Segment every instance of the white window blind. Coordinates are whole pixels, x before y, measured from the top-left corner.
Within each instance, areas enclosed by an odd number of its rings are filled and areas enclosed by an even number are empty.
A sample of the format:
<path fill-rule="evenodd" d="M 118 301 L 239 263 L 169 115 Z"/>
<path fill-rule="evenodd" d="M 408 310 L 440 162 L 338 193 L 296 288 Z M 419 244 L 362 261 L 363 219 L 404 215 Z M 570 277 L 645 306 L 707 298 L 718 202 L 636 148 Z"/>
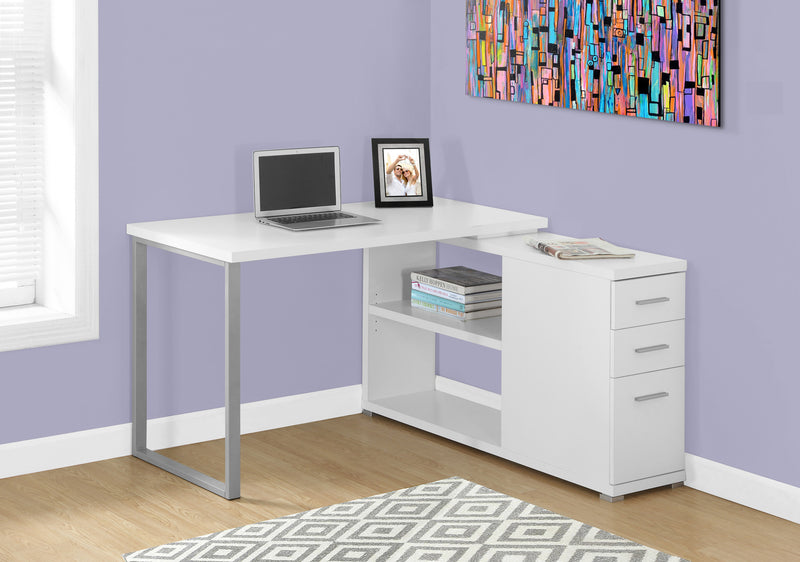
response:
<path fill-rule="evenodd" d="M 44 168 L 43 148 L 44 140 L 44 91 L 46 32 L 45 0 L 0 0 L 0 307 L 32 303 L 35 298 L 35 286 L 40 273 Z"/>

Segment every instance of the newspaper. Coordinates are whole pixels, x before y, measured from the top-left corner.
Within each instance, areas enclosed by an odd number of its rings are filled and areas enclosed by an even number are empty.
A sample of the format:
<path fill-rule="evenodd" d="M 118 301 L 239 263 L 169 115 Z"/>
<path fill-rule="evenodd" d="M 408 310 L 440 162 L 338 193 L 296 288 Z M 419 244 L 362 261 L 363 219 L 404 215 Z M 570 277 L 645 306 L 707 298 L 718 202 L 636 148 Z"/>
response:
<path fill-rule="evenodd" d="M 524 241 L 530 246 L 559 259 L 599 259 L 622 258 L 632 258 L 635 254 L 629 250 L 617 247 L 599 238 L 554 240 L 538 240 L 534 238 L 528 238 Z"/>

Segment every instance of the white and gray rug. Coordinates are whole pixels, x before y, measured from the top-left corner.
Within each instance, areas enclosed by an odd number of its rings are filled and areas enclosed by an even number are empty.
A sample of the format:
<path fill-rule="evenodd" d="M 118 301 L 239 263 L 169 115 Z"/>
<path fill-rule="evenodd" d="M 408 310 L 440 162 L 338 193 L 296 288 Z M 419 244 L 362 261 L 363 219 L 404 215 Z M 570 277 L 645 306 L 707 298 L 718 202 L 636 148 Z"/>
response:
<path fill-rule="evenodd" d="M 418 561 L 555 562 L 689 562 L 677 556 L 666 554 L 457 477 L 292 515 L 130 553 L 122 557 L 128 562 L 175 561 L 215 562 L 315 561 Z"/>

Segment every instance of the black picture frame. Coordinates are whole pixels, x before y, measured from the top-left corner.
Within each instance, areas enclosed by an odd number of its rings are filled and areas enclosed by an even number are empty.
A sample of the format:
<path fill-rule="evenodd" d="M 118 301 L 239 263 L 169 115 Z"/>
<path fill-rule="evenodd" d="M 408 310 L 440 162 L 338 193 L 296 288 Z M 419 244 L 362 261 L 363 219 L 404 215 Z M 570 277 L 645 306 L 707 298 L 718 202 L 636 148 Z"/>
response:
<path fill-rule="evenodd" d="M 433 206 L 429 144 L 429 138 L 372 138 L 372 145 L 375 200 L 375 207 L 408 207 Z"/>

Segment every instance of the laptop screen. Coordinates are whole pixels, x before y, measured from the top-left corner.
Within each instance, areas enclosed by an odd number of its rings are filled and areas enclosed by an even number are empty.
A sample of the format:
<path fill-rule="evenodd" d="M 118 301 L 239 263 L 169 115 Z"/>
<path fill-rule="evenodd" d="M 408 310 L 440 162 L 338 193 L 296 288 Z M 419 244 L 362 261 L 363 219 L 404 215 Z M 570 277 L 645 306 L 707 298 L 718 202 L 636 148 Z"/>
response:
<path fill-rule="evenodd" d="M 338 147 L 313 148 L 260 151 L 254 153 L 254 167 L 256 215 L 261 217 L 339 209 L 339 159 Z"/>

